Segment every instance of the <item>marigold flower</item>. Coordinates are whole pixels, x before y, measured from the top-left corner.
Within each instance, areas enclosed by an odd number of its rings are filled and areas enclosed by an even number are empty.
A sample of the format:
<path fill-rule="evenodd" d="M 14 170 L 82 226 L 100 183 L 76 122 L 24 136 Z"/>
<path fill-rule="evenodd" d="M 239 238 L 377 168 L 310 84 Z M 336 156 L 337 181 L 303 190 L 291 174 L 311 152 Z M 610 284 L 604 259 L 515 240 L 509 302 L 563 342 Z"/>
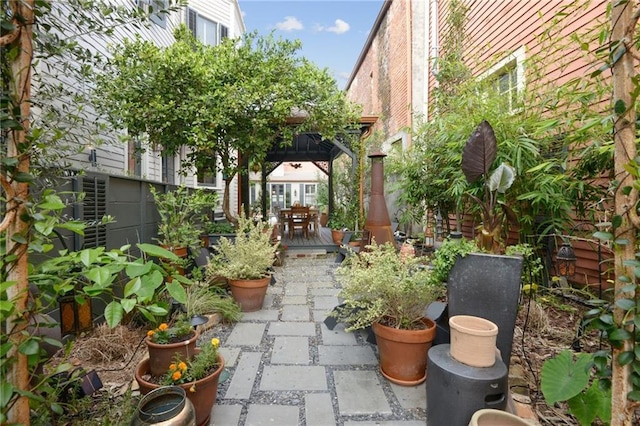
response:
<path fill-rule="evenodd" d="M 172 375 L 172 380 L 177 381 L 182 377 L 182 373 L 179 371 L 175 371 Z"/>
<path fill-rule="evenodd" d="M 219 346 L 220 342 L 221 341 L 217 338 L 212 338 L 211 340 L 211 344 L 215 347 L 217 348 Z"/>
<path fill-rule="evenodd" d="M 165 323 L 163 323 L 158 326 L 158 330 L 163 331 L 167 330 L 168 329 L 168 325 Z"/>
<path fill-rule="evenodd" d="M 147 332 L 147 336 L 150 337 L 151 337 L 156 333 L 152 330 L 148 330 Z"/>
<path fill-rule="evenodd" d="M 192 393 L 196 392 L 196 387 L 194 383 L 189 389 L 189 392 L 193 392 Z"/>
<path fill-rule="evenodd" d="M 176 371 L 177 368 L 175 363 L 171 363 L 173 364 L 170 364 L 169 369 L 171 371 Z"/>
<path fill-rule="evenodd" d="M 178 365 L 178 369 L 182 371 L 185 371 L 187 368 L 187 366 L 185 362 L 180 362 Z"/>

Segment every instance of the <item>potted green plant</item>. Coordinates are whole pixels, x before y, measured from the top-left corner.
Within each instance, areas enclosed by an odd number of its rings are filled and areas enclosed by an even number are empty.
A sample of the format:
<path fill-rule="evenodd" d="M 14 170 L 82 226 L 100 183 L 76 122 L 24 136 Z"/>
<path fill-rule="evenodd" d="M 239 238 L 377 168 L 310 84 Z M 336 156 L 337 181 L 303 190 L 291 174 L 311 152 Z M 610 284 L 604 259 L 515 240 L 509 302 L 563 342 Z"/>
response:
<path fill-rule="evenodd" d="M 206 246 L 211 246 L 216 245 L 220 237 L 224 236 L 228 238 L 235 238 L 235 227 L 233 223 L 223 220 L 225 221 L 208 221 L 202 224 L 202 233 L 207 237 L 207 241 Z"/>
<path fill-rule="evenodd" d="M 149 368 L 152 375 L 160 375 L 166 372 L 176 355 L 179 355 L 185 358 L 193 356 L 197 339 L 199 335 L 185 318 L 181 318 L 170 326 L 168 323 L 162 323 L 153 329 L 147 332 L 146 341 L 149 358 Z"/>
<path fill-rule="evenodd" d="M 213 247 L 215 254 L 211 263 L 213 270 L 207 272 L 211 274 L 217 274 L 226 278 L 230 286 L 233 297 L 240 305 L 243 312 L 249 312 L 261 309 L 270 279 L 270 269 L 274 262 L 278 245 L 272 242 L 272 227 L 262 222 L 255 223 L 250 219 L 239 215 L 235 239 L 221 237 L 217 244 Z"/>
<path fill-rule="evenodd" d="M 347 330 L 362 329 L 371 326 L 376 337 L 379 352 L 381 373 L 392 382 L 402 385 L 413 386 L 423 382 L 426 378 L 427 352 L 435 337 L 435 323 L 424 317 L 425 308 L 443 293 L 443 286 L 431 277 L 431 273 L 419 258 L 403 256 L 390 244 L 377 245 L 375 242 L 357 256 L 350 256 L 337 270 L 337 279 L 343 285 L 339 295 L 344 303 L 331 314 L 347 324 Z"/>
<path fill-rule="evenodd" d="M 344 210 L 338 208 L 329 214 L 329 218 L 327 222 L 327 227 L 331 228 L 332 235 L 332 239 L 335 244 L 340 245 L 342 242 L 344 236 L 345 230 L 349 229 L 349 223 L 346 217 Z"/>
<path fill-rule="evenodd" d="M 195 424 L 200 425 L 209 424 L 212 408 L 215 403 L 220 375 L 224 368 L 224 358 L 219 353 L 219 339 L 213 338 L 200 348 L 196 348 L 189 356 L 176 356 L 165 370 L 156 376 L 150 372 L 149 357 L 139 362 L 135 370 L 134 375 L 143 395 L 162 386 L 178 386 L 185 390 L 187 397 L 191 402 L 195 410 Z"/>
<path fill-rule="evenodd" d="M 158 192 L 152 185 L 150 190 L 154 198 L 157 209 L 161 219 L 158 225 L 158 242 L 164 247 L 174 252 L 180 257 L 185 257 L 187 253 L 187 247 L 195 248 L 200 244 L 201 224 L 208 222 L 207 211 L 216 207 L 218 202 L 218 193 L 201 189 L 189 190 L 184 186 L 180 186 L 174 190 L 163 193 Z"/>

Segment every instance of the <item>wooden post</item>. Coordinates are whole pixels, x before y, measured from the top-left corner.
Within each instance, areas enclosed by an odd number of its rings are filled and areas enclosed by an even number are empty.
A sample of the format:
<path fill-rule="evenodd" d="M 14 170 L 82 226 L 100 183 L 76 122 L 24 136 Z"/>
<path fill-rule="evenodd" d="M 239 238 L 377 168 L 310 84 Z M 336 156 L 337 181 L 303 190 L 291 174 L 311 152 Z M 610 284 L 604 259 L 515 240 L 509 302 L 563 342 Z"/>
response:
<path fill-rule="evenodd" d="M 11 343 L 11 347 L 5 357 L 14 361 L 10 363 L 6 381 L 16 389 L 24 391 L 29 391 L 29 379 L 27 357 L 17 349 L 26 338 L 22 331 L 26 329 L 29 320 L 27 311 L 28 289 L 28 267 L 27 244 L 15 242 L 12 237 L 27 234 L 28 223 L 20 219 L 26 212 L 25 203 L 28 199 L 29 189 L 27 182 L 21 182 L 13 178 L 17 174 L 28 174 L 30 169 L 29 153 L 30 147 L 26 137 L 29 131 L 31 75 L 33 52 L 33 33 L 35 0 L 23 0 L 8 2 L 16 29 L 0 38 L 0 45 L 8 50 L 17 48 L 17 53 L 11 62 L 11 75 L 10 94 L 12 106 L 19 107 L 20 116 L 16 117 L 22 128 L 11 130 L 7 146 L 6 158 L 14 158 L 18 160 L 16 171 L 0 176 L 0 180 L 7 199 L 7 213 L 0 225 L 0 231 L 6 231 L 6 245 L 7 253 L 13 253 L 17 257 L 8 270 L 7 281 L 16 283 L 7 289 L 7 298 L 15 304 L 15 313 L 7 318 L 5 326 Z M 30 421 L 28 399 L 21 395 L 13 404 L 8 413 L 8 423 L 29 425 Z"/>
<path fill-rule="evenodd" d="M 635 259 L 636 234 L 637 229 L 629 212 L 637 208 L 638 194 L 636 190 L 632 190 L 628 195 L 624 193 L 623 188 L 633 186 L 633 178 L 624 168 L 636 156 L 635 135 L 635 106 L 632 99 L 634 70 L 634 60 L 629 51 L 634 47 L 633 32 L 635 27 L 633 6 L 635 2 L 612 0 L 612 11 L 611 16 L 612 30 L 610 59 L 615 60 L 623 49 L 627 49 L 613 65 L 613 104 L 618 105 L 623 102 L 625 111 L 620 114 L 615 114 L 614 135 L 614 174 L 619 181 L 615 196 L 615 214 L 622 218 L 622 225 L 617 228 L 615 238 L 628 240 L 626 244 L 617 248 L 614 255 L 616 277 L 626 276 L 634 277 L 633 267 L 627 266 L 622 262 Z M 612 413 L 611 426 L 629 425 L 631 421 L 631 407 L 627 396 L 631 389 L 630 378 L 630 365 L 622 366 L 617 361 L 619 354 L 624 351 L 634 351 L 630 341 L 626 339 L 622 348 L 612 348 L 613 363 L 612 382 Z M 633 298 L 633 294 L 620 291 L 626 283 L 616 278 L 615 285 L 615 299 Z M 625 311 L 614 305 L 614 321 L 619 327 L 623 324 Z"/>

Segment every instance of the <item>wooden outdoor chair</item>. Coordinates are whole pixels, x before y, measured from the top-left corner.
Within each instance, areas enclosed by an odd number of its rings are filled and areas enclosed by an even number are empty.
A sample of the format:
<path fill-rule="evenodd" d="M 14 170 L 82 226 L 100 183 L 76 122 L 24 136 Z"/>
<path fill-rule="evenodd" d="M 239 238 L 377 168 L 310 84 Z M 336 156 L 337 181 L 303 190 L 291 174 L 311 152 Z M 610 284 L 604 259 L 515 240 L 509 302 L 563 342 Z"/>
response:
<path fill-rule="evenodd" d="M 302 230 L 305 237 L 309 240 L 309 230 L 310 214 L 309 207 L 296 207 L 292 207 L 288 217 L 289 238 L 292 240 L 296 229 Z"/>

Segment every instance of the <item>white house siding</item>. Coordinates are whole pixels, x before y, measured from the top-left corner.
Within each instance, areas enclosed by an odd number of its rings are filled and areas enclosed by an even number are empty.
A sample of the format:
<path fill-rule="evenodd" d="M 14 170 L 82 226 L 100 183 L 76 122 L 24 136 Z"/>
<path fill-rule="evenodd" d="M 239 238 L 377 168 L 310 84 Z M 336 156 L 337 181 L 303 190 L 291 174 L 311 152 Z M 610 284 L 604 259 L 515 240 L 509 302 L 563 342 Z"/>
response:
<path fill-rule="evenodd" d="M 75 136 L 69 138 L 68 144 L 76 147 L 68 158 L 74 168 L 84 170 L 102 172 L 113 175 L 128 175 L 128 146 L 119 141 L 117 131 L 107 129 L 98 131 L 99 120 L 91 105 L 82 105 L 88 119 L 85 127 L 71 124 L 67 125 Z M 106 38 L 90 34 L 78 36 L 69 32 L 62 36 L 75 37 L 82 46 L 87 47 L 106 58 L 110 55 L 110 47 L 121 43 L 126 39 L 132 39 L 138 36 L 159 46 L 167 46 L 174 42 L 173 31 L 178 25 L 186 22 L 187 8 L 167 15 L 165 28 L 151 21 L 148 26 L 121 25 L 116 27 L 113 36 Z M 193 0 L 188 4 L 203 17 L 228 27 L 228 37 L 237 37 L 244 33 L 245 27 L 237 0 Z M 60 109 L 64 107 L 73 112 L 80 106 L 74 103 L 73 93 L 89 94 L 91 88 L 88 81 L 79 81 L 70 77 L 65 71 L 63 62 L 57 62 L 50 59 L 40 63 L 37 74 L 41 79 L 62 85 L 71 92 L 56 97 L 55 105 Z M 156 181 L 162 181 L 162 166 L 161 153 L 148 146 L 141 158 L 141 178 Z M 181 155 L 176 155 L 174 183 L 193 187 L 197 185 L 193 174 L 179 175 Z M 114 4 L 123 5 L 132 8 L 137 7 L 134 0 L 112 0 Z M 237 181 L 231 187 L 232 206 L 237 205 Z M 96 149 L 97 164 L 93 167 L 89 159 L 90 149 Z M 52 2 L 53 7 L 60 11 L 68 7 L 65 2 Z M 51 121 L 51 117 L 38 116 L 38 109 L 34 108 L 36 126 L 39 119 Z M 38 86 L 36 79 L 33 96 L 37 97 Z M 64 12 L 69 16 L 73 14 Z"/>

